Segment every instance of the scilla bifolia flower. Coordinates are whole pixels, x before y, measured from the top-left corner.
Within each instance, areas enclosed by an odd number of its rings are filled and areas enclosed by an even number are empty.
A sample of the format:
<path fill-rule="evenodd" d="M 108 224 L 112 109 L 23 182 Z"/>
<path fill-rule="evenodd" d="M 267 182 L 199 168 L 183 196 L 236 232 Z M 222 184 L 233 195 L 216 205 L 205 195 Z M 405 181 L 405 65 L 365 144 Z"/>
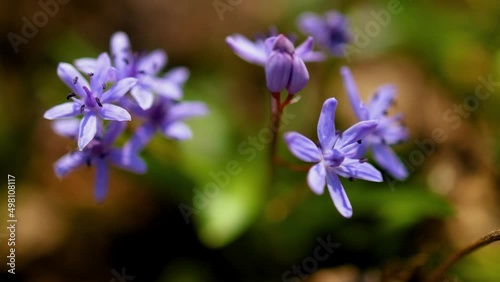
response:
<path fill-rule="evenodd" d="M 99 131 L 96 135 L 82 151 L 70 152 L 59 159 L 54 165 L 55 174 L 60 178 L 64 177 L 72 171 L 83 166 L 91 166 L 95 167 L 95 188 L 94 192 L 96 200 L 100 202 L 104 199 L 107 193 L 109 170 L 109 164 L 136 173 L 144 173 L 146 170 L 146 165 L 138 155 L 134 154 L 124 154 L 123 150 L 112 146 L 115 140 L 123 131 L 126 127 L 126 123 L 113 121 L 108 124 L 106 132 Z M 79 124 L 79 120 L 75 119 L 56 120 L 53 124 L 54 131 L 60 135 L 74 140 L 78 134 Z"/>
<path fill-rule="evenodd" d="M 344 46 L 352 41 L 348 28 L 348 21 L 343 15 L 336 11 L 328 11 L 323 15 L 319 15 L 312 13 L 305 13 L 299 17 L 298 22 L 299 29 L 305 34 L 312 36 L 318 45 L 320 47 L 328 51 L 332 56 L 339 57 L 343 57 L 345 54 Z"/>
<path fill-rule="evenodd" d="M 384 85 L 378 88 L 373 97 L 366 106 L 361 100 L 357 87 L 349 68 L 344 67 L 340 70 L 343 78 L 345 87 L 355 114 L 360 121 L 369 120 L 377 120 L 378 124 L 376 129 L 370 133 L 360 150 L 359 154 L 364 155 L 366 150 L 370 150 L 376 162 L 392 176 L 399 180 L 405 180 L 408 176 L 408 171 L 391 148 L 390 146 L 396 144 L 406 141 L 408 138 L 408 130 L 402 125 L 401 121 L 403 117 L 401 114 L 388 116 L 388 108 L 392 105 L 396 91 L 395 87 L 391 85 Z"/>
<path fill-rule="evenodd" d="M 131 88 L 130 93 L 139 106 L 145 110 L 150 108 L 153 104 L 155 94 L 167 98 L 176 100 L 181 98 L 183 90 L 178 87 L 169 79 L 160 75 L 160 71 L 163 69 L 167 62 L 167 55 L 164 50 L 158 49 L 148 53 L 144 52 L 136 53 L 132 51 L 130 41 L 126 33 L 122 32 L 117 32 L 112 35 L 110 44 L 113 63 L 113 67 L 116 69 L 115 76 L 110 78 L 117 81 L 130 77 L 138 79 L 138 83 Z M 96 60 L 92 58 L 83 58 L 75 61 L 75 65 L 81 70 L 85 72 L 94 72 L 96 65 Z"/>
<path fill-rule="evenodd" d="M 323 193 L 326 184 L 335 206 L 342 216 L 348 218 L 352 216 L 352 207 L 345 191 L 340 181 L 339 176 L 350 179 L 361 179 L 369 181 L 380 182 L 383 180 L 381 173 L 364 159 L 358 158 L 358 154 L 359 148 L 365 139 L 377 126 L 377 121 L 372 120 L 362 121 L 357 123 L 343 132 L 336 131 L 334 122 L 337 103 L 336 98 L 331 98 L 326 100 L 322 108 L 317 127 L 317 133 L 319 141 L 319 146 L 306 137 L 296 132 L 289 132 L 284 135 L 285 140 L 291 152 L 298 158 L 306 162 L 312 163 L 316 163 L 309 171 L 307 179 L 308 184 L 313 192 L 319 195 Z"/>
<path fill-rule="evenodd" d="M 232 36 L 227 37 L 226 41 L 236 54 L 243 59 L 251 63 L 259 65 L 265 68 L 267 86 L 270 92 L 275 93 L 279 93 L 284 90 L 287 90 L 289 94 L 296 94 L 304 88 L 309 80 L 309 74 L 304 62 L 323 61 L 324 57 L 322 53 L 312 51 L 314 46 L 312 37 L 309 37 L 306 41 L 296 48 L 292 42 L 284 35 L 273 36 L 268 38 L 264 41 L 259 39 L 255 43 L 250 41 L 242 35 L 237 34 Z"/>
<path fill-rule="evenodd" d="M 46 111 L 44 117 L 50 120 L 74 117 L 83 115 L 79 128 L 78 137 L 78 146 L 81 151 L 93 140 L 103 120 L 126 121 L 131 121 L 131 115 L 123 108 L 113 104 L 123 96 L 137 83 L 137 79 L 133 78 L 126 78 L 119 81 L 107 91 L 107 83 L 114 70 L 111 66 L 109 57 L 105 52 L 99 56 L 96 62 L 95 72 L 89 73 L 90 83 L 71 65 L 66 63 L 60 63 L 58 67 L 57 72 L 60 78 L 73 92 L 67 95 L 67 99 L 73 101 L 56 106 Z"/>

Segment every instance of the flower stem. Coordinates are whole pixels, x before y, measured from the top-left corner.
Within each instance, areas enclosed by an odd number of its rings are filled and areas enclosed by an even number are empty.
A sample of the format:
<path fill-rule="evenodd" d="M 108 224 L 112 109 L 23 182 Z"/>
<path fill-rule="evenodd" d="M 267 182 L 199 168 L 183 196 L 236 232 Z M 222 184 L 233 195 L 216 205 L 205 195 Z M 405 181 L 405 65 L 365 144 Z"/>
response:
<path fill-rule="evenodd" d="M 494 231 L 479 239 L 479 240 L 451 255 L 440 265 L 433 271 L 427 280 L 427 282 L 440 282 L 442 277 L 449 268 L 460 259 L 468 254 L 473 252 L 478 249 L 482 247 L 490 244 L 496 241 L 500 241 L 500 229 Z"/>
<path fill-rule="evenodd" d="M 286 99 L 282 104 L 281 97 L 280 93 L 271 93 L 271 111 L 270 124 L 269 124 L 272 136 L 271 137 L 271 141 L 270 156 L 272 164 L 277 163 L 279 159 L 277 153 L 277 143 L 279 135 L 281 125 L 281 121 L 284 108 L 289 105 L 292 100 L 294 96 L 289 94 Z"/>

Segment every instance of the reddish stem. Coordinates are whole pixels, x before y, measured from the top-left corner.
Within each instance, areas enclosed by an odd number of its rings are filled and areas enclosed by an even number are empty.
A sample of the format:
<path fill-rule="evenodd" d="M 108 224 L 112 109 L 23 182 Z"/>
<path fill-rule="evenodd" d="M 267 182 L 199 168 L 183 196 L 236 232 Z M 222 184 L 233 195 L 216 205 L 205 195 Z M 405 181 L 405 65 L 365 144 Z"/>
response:
<path fill-rule="evenodd" d="M 500 229 L 499 229 L 492 232 L 481 238 L 477 241 L 457 252 L 451 255 L 440 265 L 432 272 L 427 281 L 428 282 L 439 282 L 442 278 L 447 270 L 455 263 L 460 259 L 468 254 L 473 252 L 478 249 L 482 247 L 490 244 L 496 241 L 500 241 Z"/>

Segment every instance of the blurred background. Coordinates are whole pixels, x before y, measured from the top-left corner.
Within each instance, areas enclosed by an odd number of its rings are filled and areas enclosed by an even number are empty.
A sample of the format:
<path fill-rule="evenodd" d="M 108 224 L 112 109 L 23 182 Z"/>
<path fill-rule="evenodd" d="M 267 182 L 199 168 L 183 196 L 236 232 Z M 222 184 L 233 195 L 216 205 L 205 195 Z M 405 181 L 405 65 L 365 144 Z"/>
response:
<path fill-rule="evenodd" d="M 7 173 L 16 176 L 17 213 L 16 275 L 7 274 L 7 229 L 0 227 L 0 281 L 95 281 L 294 281 L 298 277 L 312 281 L 419 281 L 448 255 L 500 226 L 499 189 L 500 136 L 499 132 L 500 80 L 500 4 L 494 0 L 425 1 L 400 1 L 401 11 L 377 32 L 371 31 L 366 42 L 347 58 L 309 64 L 311 79 L 299 102 L 286 108 L 290 118 L 284 129 L 298 131 L 316 140 L 316 124 L 323 101 L 330 97 L 338 98 L 337 128 L 346 129 L 355 121 L 339 76 L 339 66 L 346 65 L 351 68 L 363 96 L 367 99 L 381 84 L 392 83 L 399 89 L 394 112 L 402 112 L 411 134 L 410 141 L 394 148 L 411 172 L 408 181 L 377 183 L 343 181 L 355 212 L 351 219 L 342 218 L 333 205 L 329 195 L 315 196 L 307 186 L 305 173 L 278 167 L 271 186 L 269 180 L 271 171 L 266 144 L 255 147 L 252 154 L 240 151 L 268 125 L 270 96 L 266 91 L 263 69 L 240 60 L 225 43 L 225 37 L 239 32 L 249 37 L 265 33 L 272 25 L 285 34 L 296 34 L 299 41 L 305 40 L 294 24 L 297 16 L 306 11 L 321 13 L 332 8 L 347 14 L 353 32 L 364 32 L 377 11 L 386 10 L 390 1 L 263 0 L 109 1 L 60 1 L 58 11 L 32 36 L 14 48 L 7 35 L 12 32 L 22 36 L 23 16 L 30 20 L 42 9 L 38 1 L 6 1 L 0 3 L 0 166 L 4 179 L 0 188 L 1 226 L 7 225 Z M 119 30 L 128 32 L 134 50 L 165 49 L 169 56 L 168 68 L 187 66 L 192 74 L 185 87 L 185 100 L 199 100 L 208 103 L 211 111 L 209 116 L 189 121 L 195 137 L 187 142 L 176 142 L 157 136 L 143 154 L 148 164 L 148 172 L 143 176 L 112 169 L 108 197 L 99 205 L 93 198 L 93 168 L 80 168 L 61 181 L 54 174 L 52 165 L 62 155 L 77 148 L 74 142 L 56 135 L 42 115 L 49 108 L 64 101 L 69 91 L 56 75 L 57 64 L 108 51 L 110 34 Z M 448 281 L 500 281 L 500 247 L 497 243 L 476 252 L 457 263 L 448 273 Z M 213 197 L 208 197 L 195 210 L 194 196 L 227 169 L 228 163 L 240 168 Z M 430 138 L 437 127 L 446 133 L 446 140 L 425 151 L 416 144 Z M 485 79 L 494 81 L 480 91 L 492 94 L 477 105 L 470 99 Z M 310 259 L 326 241 L 336 245 L 323 261 Z M 285 159 L 300 164 L 279 141 L 279 152 Z M 228 8 L 223 13 L 217 12 L 216 6 Z M 461 106 L 467 110 L 460 112 L 455 108 Z"/>

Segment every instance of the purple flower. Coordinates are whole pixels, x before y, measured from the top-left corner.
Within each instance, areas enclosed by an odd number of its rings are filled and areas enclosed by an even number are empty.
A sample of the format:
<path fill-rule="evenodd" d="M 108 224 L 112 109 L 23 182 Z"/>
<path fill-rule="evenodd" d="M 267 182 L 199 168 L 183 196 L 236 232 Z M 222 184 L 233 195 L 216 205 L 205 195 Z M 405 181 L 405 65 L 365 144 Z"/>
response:
<path fill-rule="evenodd" d="M 378 120 L 378 124 L 376 129 L 370 133 L 360 150 L 359 154 L 364 154 L 366 150 L 371 150 L 373 157 L 378 164 L 395 178 L 402 181 L 408 177 L 408 171 L 393 151 L 390 146 L 396 144 L 406 141 L 409 135 L 408 130 L 401 124 L 402 116 L 401 114 L 391 116 L 387 116 L 388 109 L 393 102 L 396 91 L 395 87 L 391 85 L 384 85 L 378 88 L 374 96 L 366 106 L 361 100 L 357 87 L 349 68 L 345 67 L 340 69 L 343 78 L 345 87 L 355 114 L 360 121 L 369 120 Z"/>
<path fill-rule="evenodd" d="M 304 88 L 309 80 L 309 74 L 304 62 L 320 61 L 324 60 L 323 54 L 318 52 L 313 52 L 313 40 L 310 36 L 306 41 L 296 48 L 292 42 L 284 35 L 272 36 L 265 40 L 258 39 L 255 43 L 250 41 L 242 35 L 236 34 L 226 38 L 226 41 L 236 54 L 243 59 L 251 63 L 265 67 L 267 86 L 270 91 L 274 93 L 278 93 L 286 89 L 291 94 L 295 94 Z"/>
<path fill-rule="evenodd" d="M 90 166 L 95 166 L 96 170 L 95 193 L 96 200 L 100 202 L 104 199 L 107 192 L 109 170 L 108 165 L 112 164 L 120 168 L 137 173 L 144 173 L 146 170 L 146 164 L 135 154 L 125 154 L 123 150 L 112 147 L 113 141 L 122 133 L 126 126 L 125 122 L 119 122 L 113 121 L 108 124 L 108 130 L 103 134 L 100 131 L 91 142 L 81 151 L 70 152 L 59 159 L 54 165 L 55 174 L 60 178 L 62 178 L 74 170 L 85 165 Z M 53 122 L 53 128 L 55 132 L 63 136 L 73 139 L 78 136 L 79 128 L 79 120 L 75 119 L 66 119 Z"/>
<path fill-rule="evenodd" d="M 356 178 L 369 181 L 382 182 L 382 174 L 365 160 L 357 158 L 358 148 L 363 142 L 364 138 L 370 134 L 377 126 L 377 121 L 363 121 L 356 124 L 351 127 L 344 132 L 340 132 L 336 131 L 334 121 L 337 102 L 336 98 L 329 98 L 323 105 L 317 128 L 317 133 L 319 141 L 319 146 L 306 137 L 296 132 L 289 132 L 284 135 L 285 140 L 291 152 L 298 158 L 306 162 L 317 163 L 309 171 L 307 179 L 308 184 L 313 192 L 319 195 L 323 194 L 325 185 L 327 186 L 335 206 L 342 216 L 348 218 L 352 216 L 352 208 L 349 200 L 340 181 L 339 176 L 352 180 Z"/>
<path fill-rule="evenodd" d="M 344 16 L 336 11 L 328 11 L 322 16 L 312 13 L 305 13 L 299 17 L 298 22 L 299 29 L 304 33 L 313 37 L 320 47 L 329 51 L 335 57 L 344 57 L 344 45 L 349 43 L 351 40 L 351 36 L 348 30 L 348 21 Z"/>
<path fill-rule="evenodd" d="M 168 138 L 176 140 L 185 140 L 191 138 L 192 133 L 188 126 L 182 122 L 185 120 L 192 117 L 207 115 L 208 109 L 204 103 L 198 102 L 178 102 L 161 96 L 157 96 L 152 106 L 148 109 L 144 110 L 137 105 L 126 99 L 122 101 L 124 106 L 137 116 L 145 121 L 135 131 L 134 135 L 124 147 L 128 150 L 135 152 L 141 151 L 149 142 L 158 131 Z M 189 72 L 186 68 L 178 67 L 168 72 L 164 77 L 181 89 L 189 77 Z"/>
<path fill-rule="evenodd" d="M 105 52 L 99 56 L 96 62 L 95 72 L 89 73 L 90 83 L 71 65 L 66 63 L 60 63 L 57 72 L 60 78 L 73 92 L 66 97 L 74 101 L 55 106 L 44 113 L 45 118 L 50 120 L 74 117 L 84 114 L 79 126 L 78 137 L 78 146 L 81 151 L 95 138 L 98 127 L 101 126 L 102 120 L 128 121 L 132 120 L 130 114 L 124 109 L 111 103 L 116 101 L 128 92 L 132 86 L 137 83 L 137 79 L 133 78 L 129 78 L 118 81 L 113 87 L 106 91 L 108 78 L 113 74 L 114 70 L 111 66 L 109 57 Z"/>
<path fill-rule="evenodd" d="M 117 32 L 112 35 L 110 46 L 114 66 L 116 69 L 116 75 L 109 78 L 119 80 L 130 77 L 137 78 L 139 82 L 131 88 L 131 95 L 142 109 L 147 109 L 152 106 L 154 99 L 154 92 L 164 97 L 176 100 L 182 98 L 182 90 L 173 82 L 165 77 L 158 76 L 160 71 L 167 63 L 167 54 L 162 50 L 158 49 L 148 53 L 142 53 L 138 54 L 132 52 L 129 37 L 123 32 Z M 96 60 L 91 58 L 83 58 L 75 61 L 75 65 L 81 70 L 85 72 L 93 72 L 96 67 Z"/>
<path fill-rule="evenodd" d="M 145 119 L 144 123 L 136 129 L 134 134 L 124 147 L 133 152 L 139 152 L 148 144 L 158 130 L 163 135 L 168 138 L 176 140 L 186 140 L 192 138 L 192 133 L 189 127 L 183 121 L 190 118 L 208 114 L 208 108 L 203 102 L 178 102 L 162 97 L 157 97 L 152 107 L 145 111 L 137 107 L 132 112 Z"/>

